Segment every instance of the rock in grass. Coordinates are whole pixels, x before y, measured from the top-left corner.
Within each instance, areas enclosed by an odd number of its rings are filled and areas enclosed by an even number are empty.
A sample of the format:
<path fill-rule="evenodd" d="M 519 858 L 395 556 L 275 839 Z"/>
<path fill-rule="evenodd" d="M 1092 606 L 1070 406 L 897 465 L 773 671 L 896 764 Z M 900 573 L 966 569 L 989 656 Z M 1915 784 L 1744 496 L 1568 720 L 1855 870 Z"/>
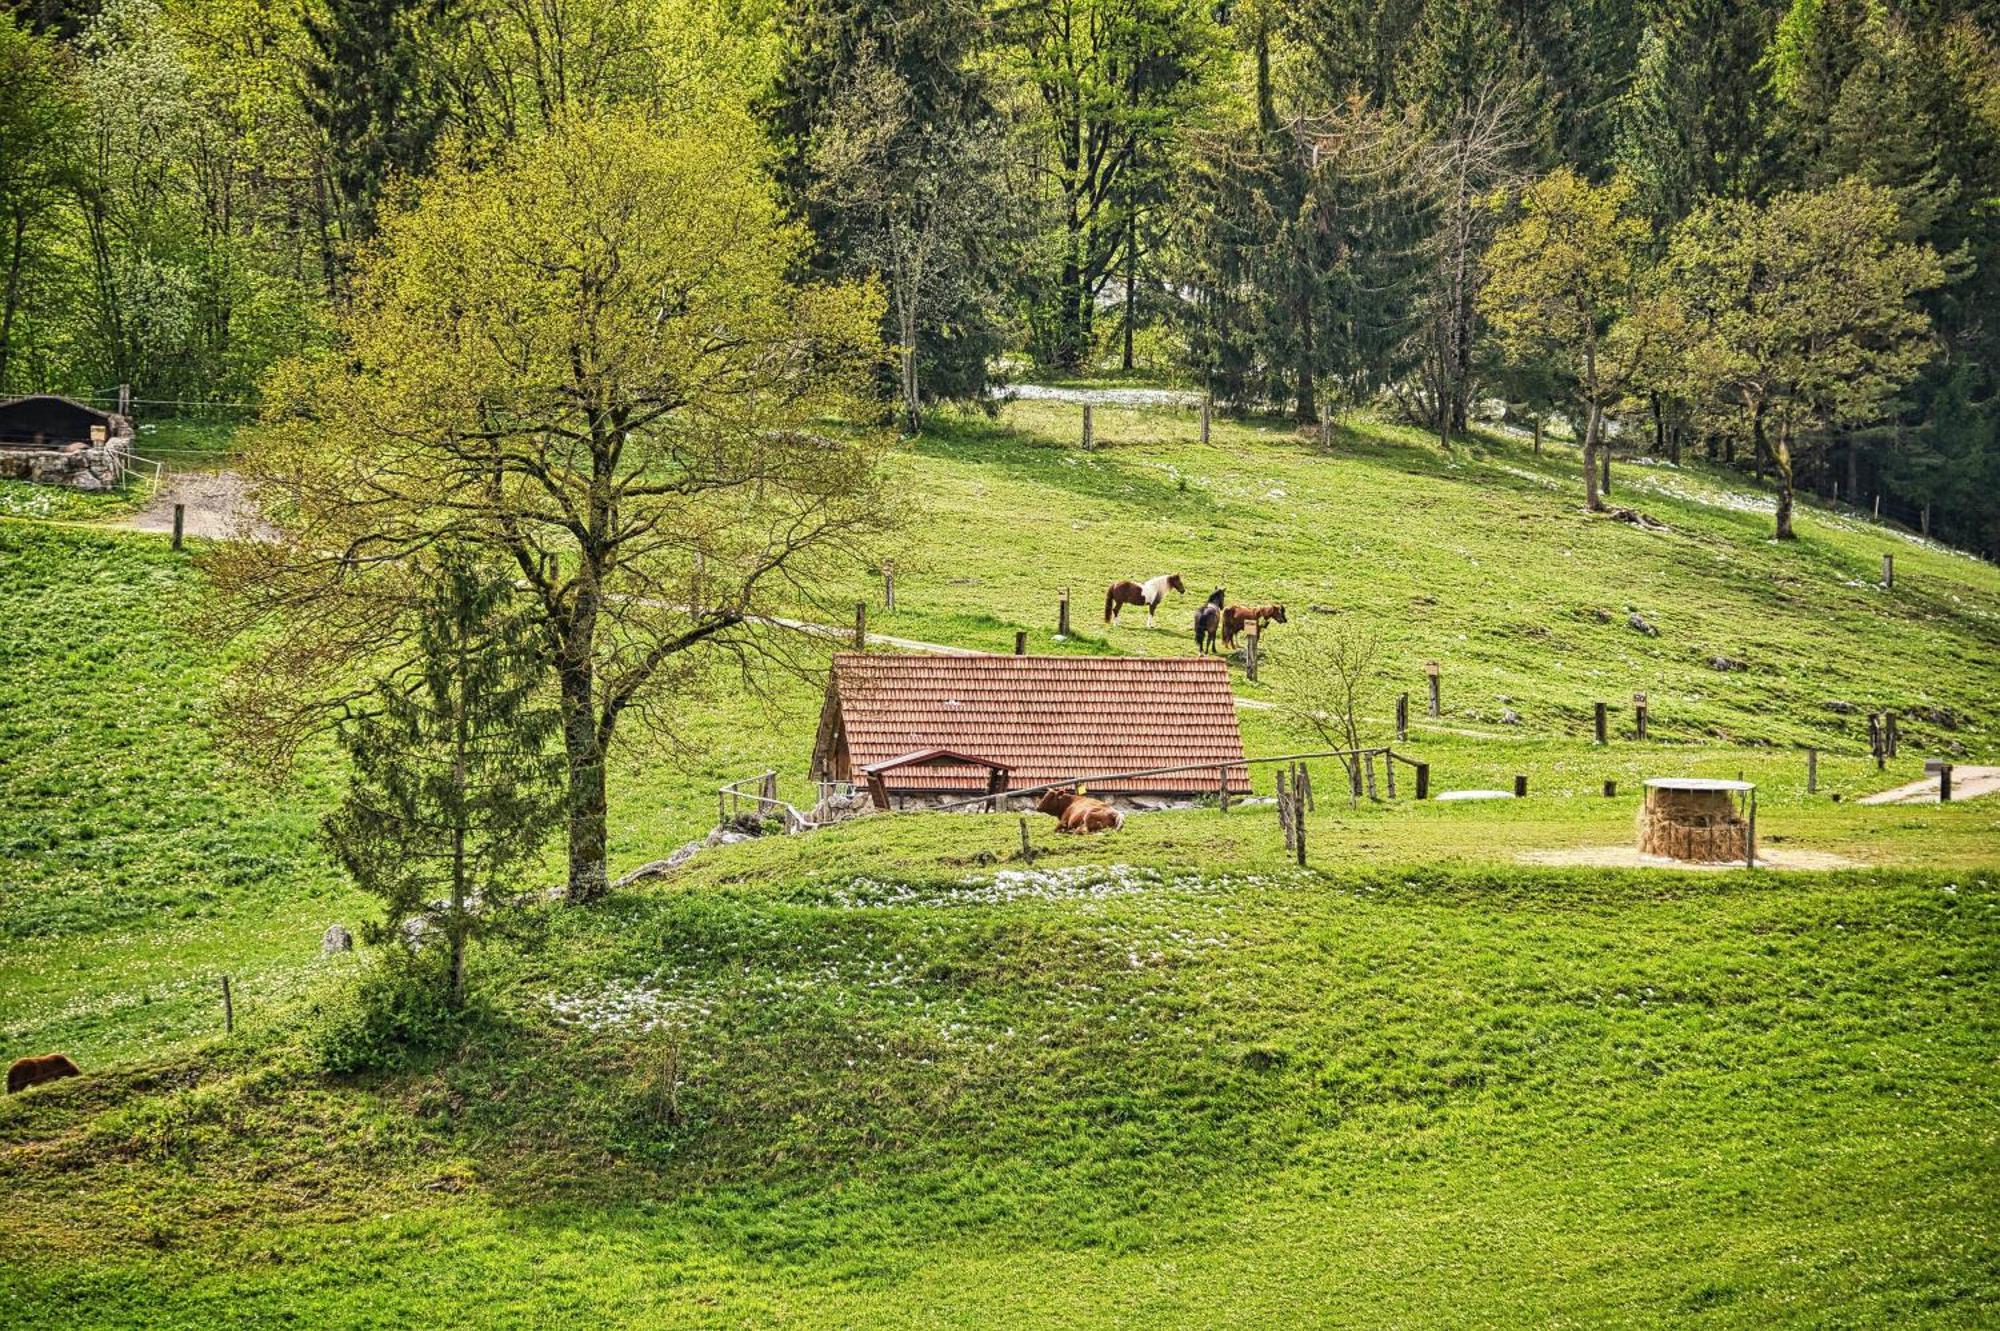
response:
<path fill-rule="evenodd" d="M 327 928 L 322 937 L 322 955 L 330 955 L 353 950 L 354 942 L 351 932 L 341 924 L 335 923 Z"/>
<path fill-rule="evenodd" d="M 1847 700 L 1825 700 L 1822 705 L 1826 710 L 1843 715 L 1853 714 L 1857 710 L 1855 705 Z"/>
<path fill-rule="evenodd" d="M 1637 612 L 1633 612 L 1628 617 L 1627 623 L 1630 628 L 1652 638 L 1659 636 L 1659 630 Z"/>
<path fill-rule="evenodd" d="M 1517 726 L 1521 724 L 1521 720 L 1518 714 L 1511 709 L 1504 709 L 1499 719 L 1499 724 L 1504 725 Z"/>
<path fill-rule="evenodd" d="M 1707 663 L 1712 670 L 1727 672 L 1736 672 L 1748 670 L 1746 662 L 1724 655 L 1717 655 L 1709 657 Z"/>

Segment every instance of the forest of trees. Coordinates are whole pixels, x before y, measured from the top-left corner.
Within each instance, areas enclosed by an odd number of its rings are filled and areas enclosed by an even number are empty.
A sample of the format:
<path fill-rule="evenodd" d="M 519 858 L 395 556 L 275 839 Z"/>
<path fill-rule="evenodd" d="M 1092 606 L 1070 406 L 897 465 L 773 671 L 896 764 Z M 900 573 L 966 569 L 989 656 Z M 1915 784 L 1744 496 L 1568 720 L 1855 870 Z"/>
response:
<path fill-rule="evenodd" d="M 1948 541 L 2000 555 L 2000 16 L 1966 0 L 1046 0 L 1023 6 L 966 0 L 13 0 L 0 8 L 0 392 L 99 393 L 124 382 L 143 400 L 258 402 L 279 362 L 342 338 L 371 248 L 430 188 L 453 188 L 573 122 L 607 116 L 745 156 L 798 239 L 783 242 L 800 284 L 879 286 L 883 406 L 912 430 L 935 402 L 981 398 L 992 375 L 1136 373 L 1183 379 L 1234 405 L 1310 420 L 1357 409 L 1405 418 L 1447 441 L 1502 403 L 1517 423 L 1565 422 L 1585 449 L 1593 503 L 1604 448 L 1711 456 L 1773 482 L 1784 536 L 1796 489 L 1863 503 Z"/>

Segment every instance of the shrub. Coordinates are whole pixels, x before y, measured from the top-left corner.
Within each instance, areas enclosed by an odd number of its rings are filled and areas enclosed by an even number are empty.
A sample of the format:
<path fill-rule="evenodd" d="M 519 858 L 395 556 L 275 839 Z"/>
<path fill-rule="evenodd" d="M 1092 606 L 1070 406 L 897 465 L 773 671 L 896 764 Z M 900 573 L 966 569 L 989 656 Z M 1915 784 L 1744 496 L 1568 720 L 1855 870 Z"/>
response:
<path fill-rule="evenodd" d="M 318 1006 L 310 1047 L 320 1067 L 329 1074 L 344 1075 L 405 1070 L 430 1056 L 458 1048 L 486 1014 L 476 997 L 454 1009 L 444 977 L 448 961 L 442 947 L 410 952 L 390 947 L 367 960 L 351 982 Z"/>

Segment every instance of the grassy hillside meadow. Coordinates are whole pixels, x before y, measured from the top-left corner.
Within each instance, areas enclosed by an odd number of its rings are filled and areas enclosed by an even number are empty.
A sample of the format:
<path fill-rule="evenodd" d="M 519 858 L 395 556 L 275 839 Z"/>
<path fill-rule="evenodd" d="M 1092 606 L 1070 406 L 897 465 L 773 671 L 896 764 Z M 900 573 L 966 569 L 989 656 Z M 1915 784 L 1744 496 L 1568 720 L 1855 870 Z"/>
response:
<path fill-rule="evenodd" d="M 1097 409 L 1095 452 L 1076 448 L 1077 408 L 1041 401 L 939 422 L 892 460 L 912 509 L 892 615 L 866 567 L 821 612 L 840 624 L 864 595 L 876 633 L 1005 651 L 1025 628 L 1035 651 L 1182 654 L 1206 591 L 1292 611 L 1264 640 L 1262 683 L 1238 682 L 1252 754 L 1317 746 L 1283 708 L 1301 643 L 1336 621 L 1380 635 L 1382 671 L 1366 699 L 1371 740 L 1387 739 L 1393 698 L 1442 663 L 1445 713 L 1409 736 L 1438 789 L 1531 785 L 1522 804 L 1346 803 L 1324 770 L 1308 872 L 1288 865 L 1268 807 L 1146 815 L 1112 838 L 1055 844 L 1023 866 L 1013 817 L 898 816 L 726 848 L 588 912 L 536 912 L 476 958 L 477 1015 L 440 1048 L 391 1071 L 334 1072 L 361 1043 L 366 957 L 319 958 L 326 923 L 369 918 L 313 840 L 340 773 L 324 751 L 273 790 L 224 764 L 208 735 L 224 655 L 186 630 L 200 575 L 156 537 L 0 519 L 0 1027 L 9 1056 L 62 1048 L 91 1074 L 0 1102 L 0 1181 L 33 1202 L 0 1214 L 0 1304 L 25 1325 L 370 1325 L 479 1318 L 493 1325 L 886 1326 L 1633 1325 L 1980 1325 L 2000 1299 L 1994 1067 L 2000 972 L 2000 803 L 1859 808 L 1853 796 L 1920 776 L 1924 757 L 2000 762 L 2000 570 L 1841 512 L 1805 509 L 1797 544 L 1772 543 L 1765 499 L 1702 467 L 1619 465 L 1612 496 L 1667 523 L 1664 533 L 1581 514 L 1573 452 L 1490 437 L 1443 454 L 1417 432 L 1358 424 L 1324 452 L 1277 423 L 1219 421 L 1206 448 L 1189 412 Z M 614 871 L 707 831 L 717 783 L 774 766 L 800 801 L 821 684 L 809 677 L 687 702 L 673 718 L 688 748 L 628 747 L 612 795 Z M 1759 782 L 1761 841 L 1854 860 L 1836 873 L 1524 868 L 1523 852 L 1627 844 L 1642 777 L 1741 774 Z M 1156 630 L 1098 622 L 1104 584 L 1177 570 L 1189 583 Z M 1902 715 L 1903 755 L 1882 775 L 1865 756 L 1863 713 Z M 1074 638 L 1054 640 L 1056 588 L 1073 587 Z M 238 1031 L 222 1038 L 217 979 L 235 980 Z M 1614 703 L 1614 743 L 1590 744 L 1594 701 Z M 1632 691 L 1650 695 L 1651 739 L 1630 738 Z M 1804 745 L 1822 748 L 1820 793 L 1804 792 Z"/>

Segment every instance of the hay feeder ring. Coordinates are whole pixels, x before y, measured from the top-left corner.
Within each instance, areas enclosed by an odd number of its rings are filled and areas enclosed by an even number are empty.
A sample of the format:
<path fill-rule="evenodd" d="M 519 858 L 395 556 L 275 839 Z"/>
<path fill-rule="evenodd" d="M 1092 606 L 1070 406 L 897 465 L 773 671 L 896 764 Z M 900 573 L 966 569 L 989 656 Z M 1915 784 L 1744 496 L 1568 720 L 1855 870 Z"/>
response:
<path fill-rule="evenodd" d="M 1641 853 L 1690 863 L 1720 864 L 1737 863 L 1756 867 L 1756 786 L 1748 781 L 1699 778 L 1653 778 L 1645 781 L 1644 801 L 1638 815 L 1638 847 Z"/>

